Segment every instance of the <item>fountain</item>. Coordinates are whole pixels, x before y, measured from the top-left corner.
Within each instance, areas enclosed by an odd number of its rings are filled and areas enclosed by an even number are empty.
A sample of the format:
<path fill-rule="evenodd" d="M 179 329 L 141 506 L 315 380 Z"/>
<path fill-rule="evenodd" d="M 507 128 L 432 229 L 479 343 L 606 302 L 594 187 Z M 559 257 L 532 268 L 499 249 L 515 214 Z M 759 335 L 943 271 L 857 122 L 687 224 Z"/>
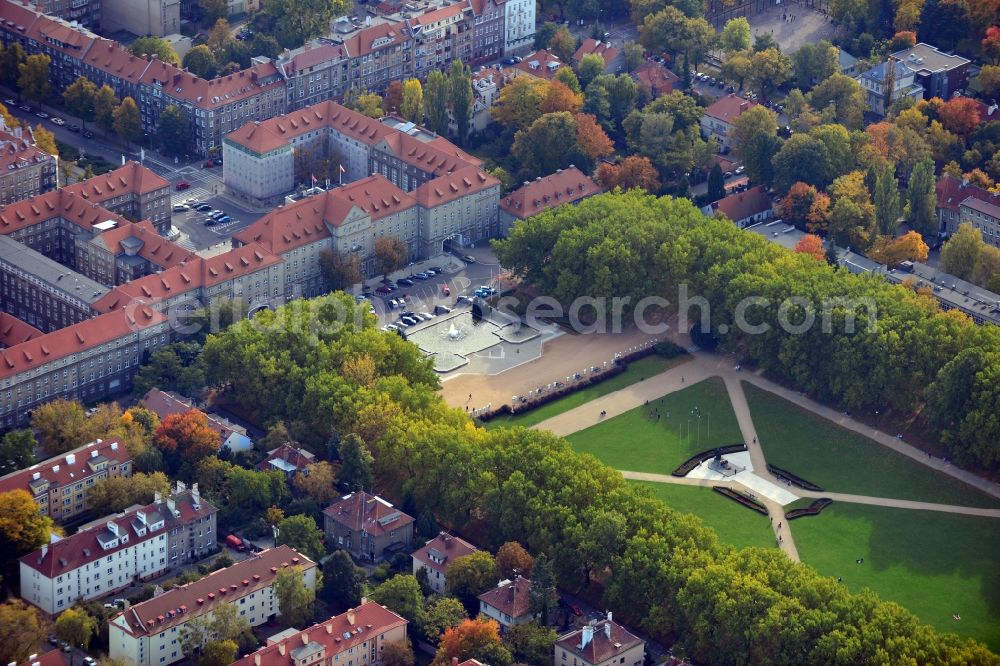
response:
<path fill-rule="evenodd" d="M 457 341 L 463 339 L 466 335 L 466 331 L 455 324 L 453 319 L 449 324 L 449 326 L 442 336 L 442 338 L 452 341 Z"/>

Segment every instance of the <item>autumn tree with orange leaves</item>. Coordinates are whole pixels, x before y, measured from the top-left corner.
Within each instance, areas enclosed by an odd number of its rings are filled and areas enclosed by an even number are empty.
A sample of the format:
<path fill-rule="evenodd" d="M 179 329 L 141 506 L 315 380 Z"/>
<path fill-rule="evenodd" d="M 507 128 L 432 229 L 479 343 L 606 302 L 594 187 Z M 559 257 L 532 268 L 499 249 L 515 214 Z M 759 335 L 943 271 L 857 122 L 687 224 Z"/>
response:
<path fill-rule="evenodd" d="M 868 257 L 893 269 L 904 261 L 912 261 L 923 262 L 927 259 L 929 248 L 924 242 L 921 235 L 913 230 L 897 238 L 889 236 L 878 236 L 868 252 Z"/>
<path fill-rule="evenodd" d="M 577 113 L 574 117 L 576 121 L 576 141 L 581 152 L 593 162 L 612 153 L 614 149 L 613 143 L 603 129 L 596 121 L 595 116 L 583 113 Z"/>
<path fill-rule="evenodd" d="M 598 167 L 596 178 L 601 185 L 609 190 L 619 187 L 624 191 L 640 188 L 650 193 L 657 193 L 661 186 L 658 173 L 649 158 L 644 156 L 628 156 L 620 164 L 611 164 L 603 163 Z"/>
<path fill-rule="evenodd" d="M 461 662 L 471 658 L 492 666 L 511 666 L 514 657 L 500 639 L 499 625 L 496 621 L 478 618 L 463 621 L 457 626 L 446 629 L 440 641 L 438 649 L 431 666 L 447 666 L 456 658 Z"/>
<path fill-rule="evenodd" d="M 161 450 L 173 472 L 183 462 L 193 465 L 202 459 L 218 453 L 221 444 L 219 432 L 209 427 L 206 414 L 195 408 L 185 412 L 168 415 L 161 423 L 154 434 L 154 445 Z"/>
<path fill-rule="evenodd" d="M 818 261 L 825 261 L 825 251 L 822 239 L 814 234 L 806 234 L 795 244 L 794 251 L 797 253 L 809 255 Z"/>
<path fill-rule="evenodd" d="M 943 126 L 949 131 L 964 136 L 973 131 L 980 123 L 980 115 L 978 103 L 974 100 L 966 97 L 956 97 L 942 104 L 938 110 L 938 117 Z"/>

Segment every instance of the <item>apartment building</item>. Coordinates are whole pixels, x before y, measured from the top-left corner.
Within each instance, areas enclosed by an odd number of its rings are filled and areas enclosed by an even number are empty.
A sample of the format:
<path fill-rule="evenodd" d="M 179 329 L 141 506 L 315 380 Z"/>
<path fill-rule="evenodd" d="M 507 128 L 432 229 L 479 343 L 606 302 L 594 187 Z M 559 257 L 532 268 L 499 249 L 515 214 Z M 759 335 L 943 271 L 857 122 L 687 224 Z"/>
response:
<path fill-rule="evenodd" d="M 434 593 L 443 594 L 447 593 L 447 567 L 458 558 L 468 555 L 479 550 L 475 546 L 459 538 L 442 531 L 438 536 L 426 543 L 423 547 L 412 553 L 413 573 L 415 577 L 421 569 L 426 569 L 428 577 L 428 584 Z"/>
<path fill-rule="evenodd" d="M 84 26 L 95 27 L 101 24 L 103 5 L 104 0 L 36 0 L 35 4 L 45 13 L 70 21 L 76 22 Z"/>
<path fill-rule="evenodd" d="M 537 615 L 531 612 L 531 581 L 519 575 L 513 580 L 505 579 L 500 581 L 497 586 L 479 595 L 480 609 L 480 614 L 497 622 L 503 632 L 511 627 L 537 619 Z"/>
<path fill-rule="evenodd" d="M 171 215 L 171 193 L 169 181 L 147 168 L 134 161 L 130 161 L 110 172 L 64 187 L 66 191 L 78 195 L 84 199 L 132 221 L 148 220 L 159 234 L 165 234 L 169 231 Z"/>
<path fill-rule="evenodd" d="M 92 278 L 101 284 L 111 287 L 128 283 L 147 275 L 178 265 L 191 256 L 189 251 L 171 242 L 159 235 L 151 222 L 145 220 L 137 223 L 111 227 L 89 239 L 82 238 L 77 241 L 75 265 L 81 274 Z"/>
<path fill-rule="evenodd" d="M 700 121 L 702 138 L 715 137 L 719 143 L 720 147 L 730 147 L 730 134 L 733 122 L 744 112 L 757 105 L 757 103 L 749 100 L 745 100 L 732 94 L 719 99 L 705 109 Z"/>
<path fill-rule="evenodd" d="M 136 35 L 149 35 L 161 37 L 180 32 L 181 12 L 181 0 L 101 0 L 102 6 L 101 30 L 107 34 L 123 31 Z"/>
<path fill-rule="evenodd" d="M 98 481 L 117 476 L 130 476 L 132 471 L 132 457 L 118 440 L 105 441 L 98 439 L 59 456 L 37 463 L 28 468 L 0 477 L 0 493 L 19 489 L 28 492 L 38 504 L 42 514 L 50 516 L 56 523 L 63 524 L 81 515 L 90 508 L 89 497 L 90 488 Z"/>
<path fill-rule="evenodd" d="M 413 41 L 413 75 L 423 80 L 430 71 L 446 69 L 454 59 L 460 59 L 466 63 L 472 62 L 473 54 L 473 39 L 474 35 L 473 10 L 468 2 L 460 2 L 435 9 L 408 20 L 406 24 Z"/>
<path fill-rule="evenodd" d="M 320 103 L 325 100 L 342 96 L 349 87 L 350 56 L 346 44 L 337 44 L 325 39 L 314 40 L 295 50 L 282 52 L 275 60 L 275 65 L 285 81 L 286 93 L 286 109 L 290 112 Z"/>
<path fill-rule="evenodd" d="M 498 58 L 503 55 L 505 47 L 505 29 L 506 25 L 505 0 L 468 0 L 472 10 L 474 27 L 472 65 Z"/>
<path fill-rule="evenodd" d="M 643 641 L 614 621 L 610 610 L 605 620 L 591 621 L 583 627 L 560 636 L 555 644 L 554 657 L 554 666 L 640 666 L 644 663 L 645 653 L 645 645 Z"/>
<path fill-rule="evenodd" d="M 504 55 L 529 49 L 533 44 L 536 22 L 536 2 L 532 0 L 507 0 L 504 4 L 504 17 L 505 21 L 504 34 Z"/>
<path fill-rule="evenodd" d="M 279 640 L 269 640 L 266 646 L 234 662 L 233 666 L 303 666 L 307 664 L 347 666 L 377 666 L 382 663 L 383 651 L 387 645 L 407 642 L 407 621 L 385 607 L 363 598 L 359 606 L 299 632 L 293 631 Z"/>
<path fill-rule="evenodd" d="M 526 219 L 543 211 L 565 204 L 571 204 L 603 192 L 602 188 L 572 164 L 567 169 L 559 169 L 556 173 L 525 182 L 523 186 L 503 197 L 500 202 L 500 234 L 505 235 L 516 221 Z"/>
<path fill-rule="evenodd" d="M 907 97 L 917 100 L 924 96 L 924 89 L 915 79 L 915 72 L 899 61 L 890 59 L 886 62 L 882 62 L 860 75 L 857 79 L 866 93 L 868 105 L 871 112 L 881 116 L 886 115 L 892 104 Z M 890 65 L 893 69 L 892 92 L 888 91 L 887 77 L 890 71 Z M 887 102 L 891 93 L 891 102 Z"/>
<path fill-rule="evenodd" d="M 968 223 L 981 232 L 983 240 L 988 244 L 1000 248 L 1000 202 L 985 201 L 975 197 L 969 196 L 959 204 L 960 218 L 959 223 Z"/>
<path fill-rule="evenodd" d="M 295 566 L 302 571 L 305 583 L 309 588 L 316 589 L 317 564 L 285 544 L 254 554 L 248 559 L 212 573 L 202 579 L 176 588 L 131 607 L 109 620 L 109 656 L 132 666 L 167 666 L 184 658 L 180 645 L 181 630 L 192 618 L 209 616 L 220 605 L 234 605 L 253 628 L 275 618 L 279 610 L 273 586 L 279 570 Z"/>
<path fill-rule="evenodd" d="M 936 208 L 940 226 L 939 233 L 950 235 L 957 231 L 959 223 L 970 220 L 964 219 L 960 208 L 961 204 L 971 198 L 995 205 L 1000 205 L 1000 193 L 994 193 L 971 184 L 965 179 L 959 179 L 944 173 L 939 179 L 936 186 Z"/>
<path fill-rule="evenodd" d="M 970 60 L 957 55 L 943 52 L 931 45 L 921 42 L 908 49 L 901 50 L 890 55 L 890 59 L 905 65 L 914 75 L 914 83 L 921 87 L 925 99 L 936 97 L 947 100 L 968 86 L 971 66 Z"/>
<path fill-rule="evenodd" d="M 21 598 L 52 616 L 79 602 L 106 597 L 139 581 L 154 577 L 179 566 L 201 558 L 218 549 L 216 533 L 216 508 L 200 497 L 196 483 L 189 491 L 181 482 L 166 499 L 157 494 L 153 503 L 98 520 L 74 534 L 54 542 L 20 558 Z"/>
<path fill-rule="evenodd" d="M 355 558 L 372 562 L 379 562 L 390 558 L 397 552 L 407 553 L 412 546 L 414 519 L 380 497 L 361 491 L 346 495 L 335 501 L 324 510 L 324 529 L 328 542 L 347 551 Z"/>
<path fill-rule="evenodd" d="M 37 148 L 30 129 L 14 128 L 10 130 L 0 118 L 0 205 L 5 205 L 46 192 L 57 186 L 57 158 Z"/>

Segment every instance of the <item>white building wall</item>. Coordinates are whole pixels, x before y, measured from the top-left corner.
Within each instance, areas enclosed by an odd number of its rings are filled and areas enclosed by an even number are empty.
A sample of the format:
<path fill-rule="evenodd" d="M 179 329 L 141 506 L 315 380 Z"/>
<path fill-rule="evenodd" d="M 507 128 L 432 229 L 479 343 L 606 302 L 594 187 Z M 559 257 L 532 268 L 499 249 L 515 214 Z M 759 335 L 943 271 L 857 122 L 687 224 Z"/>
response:
<path fill-rule="evenodd" d="M 223 145 L 223 179 L 227 188 L 256 199 L 268 199 L 291 191 L 294 184 L 294 158 L 291 146 L 285 146 L 262 156 L 257 155 L 227 141 Z"/>
<path fill-rule="evenodd" d="M 505 37 L 504 54 L 532 46 L 536 20 L 536 5 L 535 0 L 508 0 L 505 4 Z"/>

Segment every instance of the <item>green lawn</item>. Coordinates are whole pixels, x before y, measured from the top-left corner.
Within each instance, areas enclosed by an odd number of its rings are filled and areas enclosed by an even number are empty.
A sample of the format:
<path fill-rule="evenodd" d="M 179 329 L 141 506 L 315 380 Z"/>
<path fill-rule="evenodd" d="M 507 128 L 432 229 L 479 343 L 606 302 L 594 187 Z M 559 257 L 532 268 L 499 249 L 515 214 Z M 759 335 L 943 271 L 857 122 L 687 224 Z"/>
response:
<path fill-rule="evenodd" d="M 767 518 L 707 488 L 651 482 L 630 481 L 635 485 L 650 489 L 655 497 L 677 511 L 695 514 L 716 531 L 722 541 L 738 547 L 775 547 L 774 538 Z"/>
<path fill-rule="evenodd" d="M 484 424 L 486 428 L 520 426 L 529 427 L 600 397 L 624 388 L 644 379 L 654 376 L 689 359 L 687 354 L 671 359 L 666 359 L 657 355 L 646 357 L 630 363 L 625 371 L 605 381 L 592 385 L 532 410 L 515 415 L 495 418 Z"/>
<path fill-rule="evenodd" d="M 801 559 L 826 575 L 838 577 L 854 592 L 868 586 L 886 600 L 896 601 L 939 630 L 953 632 L 982 641 L 995 651 L 1000 650 L 1000 530 L 1000 520 L 951 514 L 841 503 L 835 503 L 819 516 L 799 518 L 790 524 Z M 952 615 L 957 613 L 962 619 L 955 621 Z M 863 565 L 855 563 L 863 557 Z"/>
<path fill-rule="evenodd" d="M 696 453 L 722 445 L 741 443 L 743 440 L 723 381 L 719 378 L 711 378 L 685 389 L 673 393 L 573 434 L 567 437 L 575 450 L 592 454 L 615 469 L 668 474 L 680 464 Z M 695 407 L 699 408 L 702 415 L 699 435 L 699 419 L 691 415 Z M 650 415 L 654 409 L 659 409 L 660 419 Z"/>
<path fill-rule="evenodd" d="M 744 382 L 743 386 L 751 411 L 754 423 L 768 462 L 791 472 L 829 491 L 978 507 L 998 507 L 1000 501 L 982 493 L 962 482 L 937 472 L 870 439 L 839 426 L 771 393 Z"/>

